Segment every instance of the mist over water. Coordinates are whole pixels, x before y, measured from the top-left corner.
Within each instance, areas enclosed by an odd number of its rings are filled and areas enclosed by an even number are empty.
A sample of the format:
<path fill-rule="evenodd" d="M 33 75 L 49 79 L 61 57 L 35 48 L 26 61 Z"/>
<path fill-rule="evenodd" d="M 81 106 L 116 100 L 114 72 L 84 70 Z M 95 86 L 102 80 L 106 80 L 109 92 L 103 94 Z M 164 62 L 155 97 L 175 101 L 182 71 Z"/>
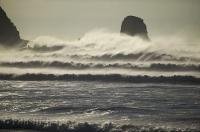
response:
<path fill-rule="evenodd" d="M 138 37 L 132 37 L 116 33 L 112 33 L 104 29 L 99 30 L 94 30 L 85 34 L 84 36 L 78 39 L 69 41 L 47 36 L 41 36 L 29 42 L 27 46 L 19 49 L 12 49 L 8 50 L 0 49 L 0 64 L 1 74 L 17 74 L 17 75 L 29 73 L 39 74 L 52 74 L 56 75 L 71 74 L 77 75 L 82 74 L 103 75 L 114 74 L 134 76 L 142 75 L 155 76 L 173 76 L 175 75 L 200 77 L 199 70 L 200 72 L 200 46 L 198 42 L 193 43 L 179 36 L 166 36 L 155 38 L 150 41 L 145 41 Z"/>

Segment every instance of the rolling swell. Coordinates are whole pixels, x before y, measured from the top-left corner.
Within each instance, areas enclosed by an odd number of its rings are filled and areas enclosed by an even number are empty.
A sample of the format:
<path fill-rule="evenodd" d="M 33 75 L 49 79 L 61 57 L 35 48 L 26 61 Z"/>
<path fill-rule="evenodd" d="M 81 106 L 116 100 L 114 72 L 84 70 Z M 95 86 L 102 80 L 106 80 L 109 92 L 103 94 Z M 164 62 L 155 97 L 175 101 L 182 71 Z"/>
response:
<path fill-rule="evenodd" d="M 136 113 L 147 113 L 145 112 L 156 113 L 157 111 L 158 110 L 153 110 L 142 108 L 135 108 L 122 106 L 118 106 L 102 107 L 81 107 L 65 106 L 54 106 L 56 107 L 51 107 L 39 110 L 39 112 L 46 113 L 50 113 L 54 114 L 55 113 L 70 112 L 72 114 L 79 113 L 83 113 L 100 112 L 113 112 L 126 113 L 128 112 L 133 113 L 131 112 Z"/>
<path fill-rule="evenodd" d="M 49 54 L 49 57 L 58 57 L 56 58 L 62 57 L 74 59 L 83 59 L 95 61 L 100 61 L 98 60 L 105 61 L 113 61 L 117 60 L 130 61 L 164 61 L 181 62 L 189 62 L 187 61 L 194 62 L 200 62 L 200 59 L 195 57 L 181 56 L 177 56 L 169 54 L 160 53 L 154 52 L 148 52 L 130 53 L 129 54 L 123 53 L 109 53 L 93 55 L 88 53 L 79 53 L 65 54 L 67 53 L 62 54 L 53 52 L 52 54 Z M 37 51 L 41 53 L 36 56 L 40 56 L 43 57 L 43 53 L 47 53 L 48 51 L 49 50 L 42 52 L 42 49 Z M 54 50 L 50 48 L 49 51 L 50 52 L 52 52 Z"/>
<path fill-rule="evenodd" d="M 91 124 L 86 122 L 84 123 L 77 123 L 69 121 L 65 123 L 53 122 L 38 121 L 24 120 L 18 120 L 8 119 L 6 120 L 0 120 L 0 131 L 1 129 L 6 130 L 4 129 L 13 130 L 32 130 L 39 131 L 62 132 L 117 132 L 123 132 L 127 131 L 138 132 L 142 131 L 149 132 L 197 132 L 200 130 L 197 128 L 181 128 L 183 129 L 178 128 L 174 128 L 160 127 L 151 126 L 145 125 L 147 126 L 141 125 L 142 126 L 136 125 L 118 125 L 110 123 L 104 124 Z"/>
<path fill-rule="evenodd" d="M 167 64 L 157 63 L 153 63 L 148 66 L 131 64 L 132 63 L 122 63 L 124 64 L 118 63 L 105 64 L 99 63 L 85 63 L 69 62 L 65 62 L 55 61 L 51 62 L 37 61 L 33 61 L 25 62 L 19 61 L 21 62 L 0 62 L 0 66 L 4 67 L 8 67 L 27 68 L 47 68 L 45 67 L 52 68 L 58 68 L 73 69 L 77 69 L 81 70 L 88 69 L 95 69 L 112 68 L 116 68 L 125 69 L 136 70 L 155 71 L 195 71 L 200 72 L 200 65 L 188 64 L 190 65 L 180 64 L 173 64 L 169 63 Z"/>
<path fill-rule="evenodd" d="M 123 54 L 124 53 L 112 54 L 105 54 L 98 56 L 92 56 L 89 58 L 96 60 L 129 60 L 146 61 L 174 61 L 181 62 L 190 61 L 199 62 L 200 60 L 197 58 L 192 57 L 188 57 L 180 56 L 182 57 L 175 56 L 168 54 L 163 54 L 165 53 L 161 54 L 156 52 L 141 52 L 139 53 Z"/>
<path fill-rule="evenodd" d="M 38 52 L 51 52 L 60 50 L 64 48 L 64 46 L 59 45 L 61 46 L 57 45 L 59 46 L 48 46 L 50 47 L 43 45 L 45 46 L 37 46 L 37 45 L 33 47 L 29 47 L 29 51 L 30 50 Z"/>
<path fill-rule="evenodd" d="M 163 83 L 182 84 L 200 84 L 200 78 L 198 78 L 191 76 L 169 76 L 157 76 L 159 77 L 153 76 L 149 76 L 143 75 L 145 76 L 140 75 L 138 76 L 126 76 L 118 74 L 112 74 L 104 75 L 98 74 L 100 75 L 84 74 L 66 74 L 62 75 L 46 74 L 31 74 L 27 73 L 29 74 L 23 74 L 19 75 L 13 74 L 0 74 L 0 80 L 17 80 L 32 81 L 36 81 L 55 80 L 74 81 L 95 81 L 114 82 L 120 82 L 139 83 Z"/>

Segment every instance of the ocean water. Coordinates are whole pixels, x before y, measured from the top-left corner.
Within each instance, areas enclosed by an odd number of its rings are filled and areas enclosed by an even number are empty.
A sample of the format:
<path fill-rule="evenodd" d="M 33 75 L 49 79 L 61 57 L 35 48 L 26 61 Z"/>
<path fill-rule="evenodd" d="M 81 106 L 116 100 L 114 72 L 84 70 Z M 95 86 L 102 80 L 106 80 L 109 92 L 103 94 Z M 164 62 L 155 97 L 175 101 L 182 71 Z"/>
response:
<path fill-rule="evenodd" d="M 148 42 L 136 37 L 132 37 L 126 36 L 99 30 L 101 31 L 93 31 L 86 34 L 81 39 L 67 41 L 61 40 L 51 37 L 39 37 L 30 41 L 26 47 L 7 49 L 0 47 L 0 120 L 10 119 L 15 120 L 26 120 L 46 122 L 56 122 L 65 123 L 69 121 L 79 123 L 87 122 L 91 124 L 99 124 L 99 125 L 112 123 L 117 126 L 130 125 L 140 126 L 141 131 L 146 126 L 164 128 L 165 131 L 172 127 L 177 130 L 190 129 L 199 130 L 200 122 L 200 47 L 199 42 L 191 42 L 180 37 L 175 36 L 167 37 L 160 37 Z"/>
<path fill-rule="evenodd" d="M 25 119 L 57 121 L 63 122 L 72 121 L 79 122 L 102 123 L 108 123 L 110 122 L 118 124 L 150 125 L 184 128 L 190 128 L 197 127 L 200 122 L 200 95 L 199 97 L 200 90 L 200 86 L 192 85 L 183 85 L 161 84 L 139 83 L 140 84 L 128 83 L 123 83 L 101 82 L 95 81 L 91 82 L 83 81 L 9 81 L 1 81 L 0 84 L 1 90 L 0 99 L 1 109 L 0 107 L 1 118 L 11 118 L 16 119 L 21 118 Z"/>

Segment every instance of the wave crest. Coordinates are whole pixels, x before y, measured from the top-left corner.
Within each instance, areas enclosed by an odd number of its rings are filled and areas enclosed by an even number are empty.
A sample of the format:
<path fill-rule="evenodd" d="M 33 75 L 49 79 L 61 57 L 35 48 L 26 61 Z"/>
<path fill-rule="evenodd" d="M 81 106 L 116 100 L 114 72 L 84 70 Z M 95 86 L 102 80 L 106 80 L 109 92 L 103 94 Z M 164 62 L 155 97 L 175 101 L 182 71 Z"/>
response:
<path fill-rule="evenodd" d="M 155 71 L 195 71 L 200 72 L 200 65 L 188 64 L 174 64 L 168 63 L 164 64 L 160 63 L 153 63 L 148 65 L 142 64 L 121 63 L 103 63 L 97 62 L 99 63 L 89 63 L 71 62 L 65 62 L 55 61 L 51 62 L 39 61 L 35 61 L 25 62 L 22 61 L 18 62 L 2 62 L 1 61 L 0 66 L 4 67 L 8 67 L 27 68 L 58 68 L 73 69 L 77 69 L 81 70 L 88 69 L 97 69 L 110 68 L 125 69 L 136 70 Z"/>
<path fill-rule="evenodd" d="M 99 75 L 85 74 L 66 74 L 62 75 L 46 74 L 24 74 L 20 75 L 10 74 L 0 74 L 0 80 L 20 80 L 33 81 L 56 80 L 75 81 L 95 81 L 114 82 L 119 82 L 138 83 L 168 83 L 177 84 L 175 83 L 182 84 L 200 84 L 200 78 L 198 78 L 191 76 L 168 76 L 170 77 L 164 76 L 158 76 L 158 77 L 143 75 L 145 76 L 125 76 L 118 74 Z"/>

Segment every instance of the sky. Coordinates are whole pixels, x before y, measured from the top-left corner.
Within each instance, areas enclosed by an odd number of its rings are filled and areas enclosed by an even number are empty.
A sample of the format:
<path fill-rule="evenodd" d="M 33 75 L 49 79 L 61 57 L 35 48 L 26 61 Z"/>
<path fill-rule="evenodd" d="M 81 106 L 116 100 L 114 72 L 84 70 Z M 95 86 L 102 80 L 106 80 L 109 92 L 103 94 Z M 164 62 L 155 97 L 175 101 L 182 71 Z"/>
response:
<path fill-rule="evenodd" d="M 65 39 L 71 39 L 78 38 L 82 36 L 86 33 L 92 30 L 101 29 L 106 29 L 112 32 L 120 32 L 120 27 L 124 17 L 131 15 L 138 16 L 144 19 L 145 24 L 146 23 L 149 34 L 151 38 L 161 35 L 181 34 L 191 36 L 198 38 L 200 34 L 200 0 L 0 0 L 0 4 L 7 14 L 15 24 L 19 30 L 22 38 L 29 39 L 33 39 L 39 36 L 52 36 Z"/>

